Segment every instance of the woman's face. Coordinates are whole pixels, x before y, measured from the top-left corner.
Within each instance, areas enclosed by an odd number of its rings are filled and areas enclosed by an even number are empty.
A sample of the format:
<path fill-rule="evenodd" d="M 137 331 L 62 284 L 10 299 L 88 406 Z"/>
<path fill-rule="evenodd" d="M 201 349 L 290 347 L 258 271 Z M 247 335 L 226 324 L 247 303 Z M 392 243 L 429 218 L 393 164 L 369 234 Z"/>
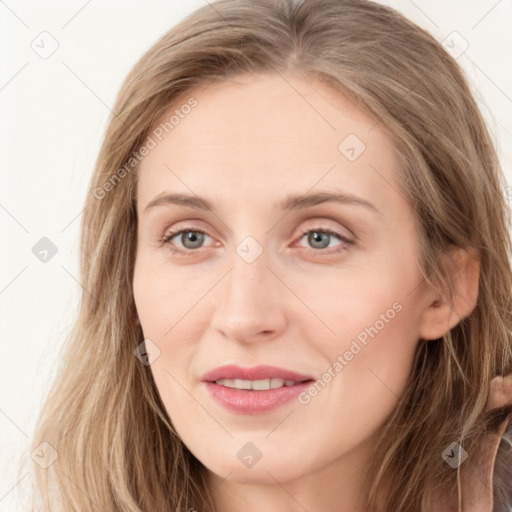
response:
<path fill-rule="evenodd" d="M 418 264 L 419 237 L 412 211 L 398 185 L 397 162 L 390 139 L 379 125 L 341 95 L 321 82 L 292 76 L 257 75 L 209 85 L 185 95 L 162 118 L 163 123 L 176 114 L 172 129 L 157 129 L 151 136 L 156 145 L 142 160 L 137 187 L 138 239 L 133 285 L 137 310 L 150 356 L 150 369 L 174 427 L 191 452 L 215 474 L 238 482 L 265 483 L 286 482 L 330 467 L 354 472 L 372 452 L 374 437 L 404 391 L 421 331 L 423 313 L 428 304 Z M 170 194 L 190 197 L 188 202 L 165 199 Z M 192 96 L 197 102 L 193 108 L 181 108 Z M 167 234 L 180 231 L 165 243 L 160 242 Z"/>

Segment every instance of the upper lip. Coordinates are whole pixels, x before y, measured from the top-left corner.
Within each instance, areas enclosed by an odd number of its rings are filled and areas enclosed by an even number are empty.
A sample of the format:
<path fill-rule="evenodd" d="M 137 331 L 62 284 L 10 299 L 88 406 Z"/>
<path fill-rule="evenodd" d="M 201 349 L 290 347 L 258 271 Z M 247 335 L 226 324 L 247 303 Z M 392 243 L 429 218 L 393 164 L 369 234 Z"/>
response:
<path fill-rule="evenodd" d="M 250 368 L 245 368 L 235 365 L 226 365 L 215 368 L 202 376 L 202 381 L 213 382 L 222 379 L 258 380 L 277 378 L 299 382 L 315 379 L 311 376 L 302 374 L 275 366 L 265 365 L 261 365 Z"/>

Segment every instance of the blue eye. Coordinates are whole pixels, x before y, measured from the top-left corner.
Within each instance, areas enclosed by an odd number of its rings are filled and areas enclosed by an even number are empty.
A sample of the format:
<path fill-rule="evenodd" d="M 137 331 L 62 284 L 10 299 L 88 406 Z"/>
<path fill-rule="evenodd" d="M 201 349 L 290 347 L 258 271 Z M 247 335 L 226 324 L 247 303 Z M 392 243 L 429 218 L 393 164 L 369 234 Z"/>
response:
<path fill-rule="evenodd" d="M 312 244 L 313 248 L 322 249 L 328 248 L 330 240 L 333 237 L 344 243 L 345 245 L 349 245 L 354 242 L 343 235 L 334 231 L 326 229 L 314 229 L 312 230 L 304 231 L 302 235 L 301 240 L 304 236 L 308 235 L 308 243 Z M 324 243 L 327 239 L 327 245 L 324 245 Z M 314 244 L 319 244 L 320 246 L 316 245 Z"/>
<path fill-rule="evenodd" d="M 195 250 L 200 249 L 206 237 L 210 237 L 204 231 L 194 228 L 185 228 L 168 232 L 161 240 L 161 245 L 168 245 L 171 251 L 186 256 L 192 256 Z M 346 249 L 346 247 L 354 244 L 354 241 L 339 233 L 331 230 L 330 229 L 314 229 L 303 231 L 300 241 L 307 235 L 309 235 L 307 240 L 311 245 L 313 250 L 319 249 L 313 252 L 319 252 L 329 248 L 331 239 L 334 238 L 341 242 L 335 251 L 327 251 L 327 254 L 340 252 Z M 184 248 L 176 248 L 172 240 L 177 236 Z"/>
<path fill-rule="evenodd" d="M 209 236 L 204 231 L 193 228 L 187 229 L 172 231 L 163 237 L 162 241 L 162 245 L 167 244 L 169 245 L 172 252 L 179 253 L 183 253 L 186 255 L 190 255 L 195 249 L 200 248 L 200 246 L 204 240 L 205 236 Z M 181 235 L 179 239 L 186 250 L 173 248 L 172 240 L 178 236 Z M 191 245 L 187 247 L 189 241 Z"/>

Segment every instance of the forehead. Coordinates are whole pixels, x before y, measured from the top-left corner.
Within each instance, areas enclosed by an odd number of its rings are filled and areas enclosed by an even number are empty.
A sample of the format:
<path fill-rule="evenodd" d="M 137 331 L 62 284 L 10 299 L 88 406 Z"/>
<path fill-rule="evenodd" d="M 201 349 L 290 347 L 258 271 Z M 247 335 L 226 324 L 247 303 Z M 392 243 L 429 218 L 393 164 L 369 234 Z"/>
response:
<path fill-rule="evenodd" d="M 165 190 L 200 194 L 209 196 L 243 194 L 248 199 L 252 193 L 255 199 L 272 195 L 278 201 L 283 189 L 304 192 L 314 187 L 315 191 L 347 190 L 355 194 L 372 196 L 386 186 L 389 194 L 396 194 L 396 160 L 392 140 L 377 122 L 359 109 L 338 91 L 320 81 L 285 75 L 248 75 L 228 80 L 216 81 L 207 86 L 184 93 L 164 112 L 152 132 L 156 145 L 140 163 L 137 197 L 145 204 L 155 195 Z M 192 99 L 195 103 L 194 108 L 184 108 Z"/>

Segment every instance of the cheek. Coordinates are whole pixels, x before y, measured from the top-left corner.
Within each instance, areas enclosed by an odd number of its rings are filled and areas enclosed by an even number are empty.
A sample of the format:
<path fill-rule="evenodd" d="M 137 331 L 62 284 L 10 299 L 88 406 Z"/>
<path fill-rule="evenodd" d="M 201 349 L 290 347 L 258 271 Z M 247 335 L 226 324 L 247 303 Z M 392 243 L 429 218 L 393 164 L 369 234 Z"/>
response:
<path fill-rule="evenodd" d="M 136 262 L 133 283 L 134 299 L 140 321 L 144 338 L 152 341 L 159 348 L 159 356 L 150 366 L 158 388 L 166 391 L 179 385 L 172 377 L 183 383 L 188 377 L 187 373 L 197 348 L 197 340 L 200 340 L 207 321 L 212 312 L 208 310 L 208 302 L 201 299 L 206 291 L 194 285 L 194 276 L 184 276 L 178 272 L 169 272 L 168 265 L 159 265 L 141 257 Z"/>
<path fill-rule="evenodd" d="M 187 293 L 182 280 L 175 279 L 179 274 L 173 273 L 163 264 L 157 263 L 144 255 L 137 258 L 134 270 L 133 287 L 134 299 L 138 315 L 142 325 L 144 335 L 149 338 L 153 337 L 163 339 L 171 334 L 170 330 L 174 328 L 185 314 L 188 300 L 193 298 L 193 293 Z"/>
<path fill-rule="evenodd" d="M 386 347 L 392 346 L 396 347 L 417 339 L 417 325 L 418 320 L 417 307 L 410 292 L 419 281 L 414 271 L 405 276 L 398 268 L 394 270 L 388 268 L 380 272 L 373 264 L 373 269 L 367 270 L 362 269 L 334 272 L 329 276 L 322 276 L 300 282 L 301 300 L 308 306 L 314 315 L 295 315 L 293 321 L 311 327 L 307 332 L 322 350 L 332 356 L 349 349 L 352 341 L 357 339 L 361 346 L 369 346 L 369 340 L 381 340 L 375 349 L 376 356 Z"/>
<path fill-rule="evenodd" d="M 328 342 L 317 337 L 316 354 L 322 353 L 325 366 L 318 369 L 321 373 L 317 385 L 301 397 L 302 410 L 296 412 L 302 419 L 301 428 L 329 440 L 326 458 L 332 453 L 343 453 L 367 439 L 378 431 L 397 404 L 406 387 L 411 370 L 417 344 L 411 304 L 395 300 L 398 295 L 389 290 L 374 290 L 372 294 L 365 296 L 363 289 L 359 290 L 358 295 L 351 294 L 342 297 L 336 307 L 331 305 L 325 318 L 336 331 L 336 336 L 331 335 Z M 317 424 L 320 417 L 321 425 Z"/>
<path fill-rule="evenodd" d="M 158 357 L 154 358 L 148 368 L 152 375 L 157 389 L 171 422 L 175 425 L 176 410 L 183 421 L 188 422 L 193 410 L 190 406 L 190 397 L 180 385 L 187 385 L 187 371 L 194 354 L 194 345 L 190 340 L 199 339 L 194 331 L 194 324 L 187 321 L 193 310 L 189 303 L 190 295 L 183 293 L 182 284 L 178 282 L 162 269 L 139 258 L 135 264 L 133 284 L 134 299 L 145 340 L 151 340 L 158 348 Z"/>
<path fill-rule="evenodd" d="M 337 281 L 338 286 L 330 284 L 323 299 L 316 299 L 315 307 L 324 323 L 329 326 L 330 333 L 310 338 L 315 340 L 315 352 L 322 355 L 325 367 L 317 369 L 321 372 L 320 380 L 327 384 L 321 392 L 324 398 L 314 399 L 319 403 L 326 401 L 333 416 L 343 415 L 349 410 L 358 416 L 364 416 L 367 411 L 374 411 L 376 417 L 390 410 L 404 390 L 409 376 L 418 342 L 419 309 L 411 292 L 417 282 L 414 271 L 397 279 L 401 272 L 389 272 L 371 275 L 369 271 L 366 278 L 357 280 L 349 278 Z"/>

